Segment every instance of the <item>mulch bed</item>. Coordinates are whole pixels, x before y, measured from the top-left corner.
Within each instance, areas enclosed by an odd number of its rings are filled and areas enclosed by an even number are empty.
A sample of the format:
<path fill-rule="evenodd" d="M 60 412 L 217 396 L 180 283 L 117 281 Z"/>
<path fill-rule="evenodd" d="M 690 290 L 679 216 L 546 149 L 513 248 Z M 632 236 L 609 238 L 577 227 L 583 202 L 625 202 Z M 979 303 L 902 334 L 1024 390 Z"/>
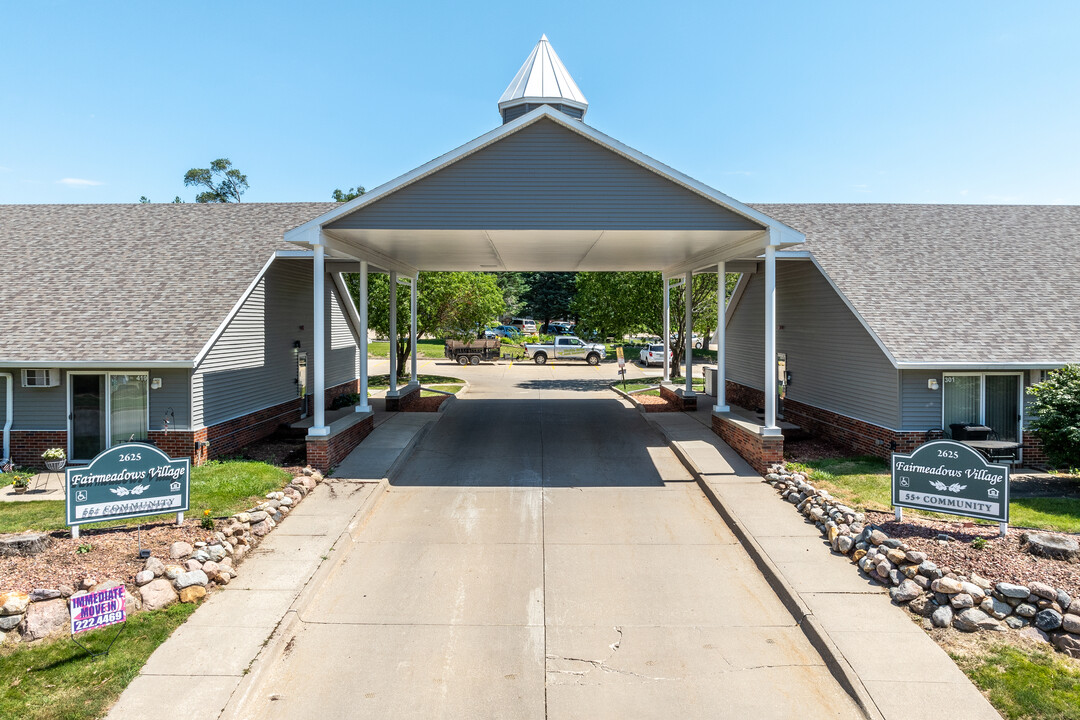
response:
<path fill-rule="evenodd" d="M 78 589 L 78 582 L 89 576 L 99 581 L 118 580 L 131 585 L 135 574 L 143 569 L 145 561 L 138 558 L 138 528 L 105 528 L 97 530 L 83 528 L 81 539 L 73 540 L 67 530 L 53 531 L 50 535 L 52 539 L 50 546 L 44 551 L 31 557 L 0 557 L 0 592 L 16 591 L 27 592 L 37 588 L 57 590 L 62 584 Z M 200 528 L 197 518 L 188 517 L 181 528 L 170 522 L 142 526 L 142 547 L 159 559 L 168 559 L 170 546 L 177 541 L 192 543 L 204 539 L 213 532 Z M 78 547 L 89 543 L 90 552 L 78 553 Z"/>
<path fill-rule="evenodd" d="M 1006 538 L 999 538 L 997 527 L 960 521 L 956 522 L 906 515 L 901 523 L 896 522 L 893 513 L 866 511 L 867 522 L 876 524 L 887 534 L 908 544 L 912 549 L 924 552 L 940 569 L 967 575 L 973 571 L 993 582 L 1005 581 L 1026 585 L 1037 580 L 1068 592 L 1074 597 L 1080 597 L 1080 564 L 1040 557 L 1026 552 L 1021 545 L 1021 535 L 1027 530 L 1020 528 L 1009 528 Z M 971 540 L 982 536 L 988 543 L 981 549 L 972 548 Z M 956 538 L 955 542 L 940 542 L 934 539 L 941 532 Z"/>
<path fill-rule="evenodd" d="M 848 456 L 852 454 L 850 448 L 846 448 L 821 438 L 809 436 L 794 438 L 784 438 L 784 459 L 788 462 L 803 462 Z"/>
<path fill-rule="evenodd" d="M 635 401 L 643 408 L 645 412 L 679 412 L 681 408 L 678 408 L 660 396 L 650 395 L 639 393 L 632 396 Z"/>

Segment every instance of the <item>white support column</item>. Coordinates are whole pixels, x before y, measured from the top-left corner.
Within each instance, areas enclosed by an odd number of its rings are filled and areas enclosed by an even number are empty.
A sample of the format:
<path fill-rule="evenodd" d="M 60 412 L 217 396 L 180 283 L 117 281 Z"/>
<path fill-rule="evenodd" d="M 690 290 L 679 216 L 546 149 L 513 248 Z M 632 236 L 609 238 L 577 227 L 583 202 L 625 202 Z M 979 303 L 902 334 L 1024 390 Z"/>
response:
<path fill-rule="evenodd" d="M 389 271 L 389 336 L 390 344 L 389 389 L 386 397 L 394 397 L 398 396 L 397 383 L 397 356 L 396 352 L 397 342 L 397 271 Z"/>
<path fill-rule="evenodd" d="M 692 357 L 693 341 L 692 337 L 693 321 L 693 305 L 692 288 L 693 274 L 691 270 L 685 273 L 684 285 L 685 324 L 684 339 L 685 371 L 685 397 L 694 396 L 692 367 L 693 363 Z"/>
<path fill-rule="evenodd" d="M 325 247 L 320 236 L 320 242 L 313 245 L 313 360 L 312 365 L 313 425 L 307 434 L 314 436 L 328 436 L 330 431 L 325 421 L 325 360 L 326 348 L 325 325 Z"/>
<path fill-rule="evenodd" d="M 770 237 L 770 244 L 765 247 L 765 390 L 765 435 L 778 435 L 780 431 L 776 423 L 777 394 L 776 317 L 776 247 L 772 245 Z"/>
<path fill-rule="evenodd" d="M 666 277 L 662 277 L 663 289 L 663 316 L 662 320 L 663 328 L 663 335 L 662 339 L 663 349 L 663 381 L 666 382 L 670 381 L 670 360 L 669 356 L 670 352 L 670 293 L 669 282 Z"/>
<path fill-rule="evenodd" d="M 369 401 L 369 396 L 368 325 L 368 261 L 360 261 L 359 304 L 358 310 L 360 321 L 360 385 L 359 389 L 360 401 L 355 407 L 356 412 L 371 412 L 372 408 Z"/>
<path fill-rule="evenodd" d="M 726 401 L 726 277 L 725 262 L 721 261 L 717 267 L 717 308 L 718 312 L 717 329 L 715 335 L 717 351 L 716 388 L 716 402 L 713 408 L 714 412 L 729 412 L 730 408 Z"/>
<path fill-rule="evenodd" d="M 418 368 L 417 327 L 418 301 L 418 275 L 411 278 L 410 288 L 411 292 L 410 301 L 410 333 L 411 355 L 411 374 L 410 383 L 414 385 L 418 383 L 418 376 L 417 372 Z"/>

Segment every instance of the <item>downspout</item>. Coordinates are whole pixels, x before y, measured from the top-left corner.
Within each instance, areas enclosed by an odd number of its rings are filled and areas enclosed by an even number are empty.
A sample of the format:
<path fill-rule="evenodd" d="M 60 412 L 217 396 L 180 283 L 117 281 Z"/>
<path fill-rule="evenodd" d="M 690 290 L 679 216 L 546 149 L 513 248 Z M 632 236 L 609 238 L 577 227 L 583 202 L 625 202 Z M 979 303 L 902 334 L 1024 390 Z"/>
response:
<path fill-rule="evenodd" d="M 5 421 L 3 431 L 3 452 L 0 456 L 0 460 L 10 461 L 10 433 L 13 421 L 13 387 L 14 379 L 12 373 L 0 373 L 0 377 L 6 378 L 6 406 Z"/>

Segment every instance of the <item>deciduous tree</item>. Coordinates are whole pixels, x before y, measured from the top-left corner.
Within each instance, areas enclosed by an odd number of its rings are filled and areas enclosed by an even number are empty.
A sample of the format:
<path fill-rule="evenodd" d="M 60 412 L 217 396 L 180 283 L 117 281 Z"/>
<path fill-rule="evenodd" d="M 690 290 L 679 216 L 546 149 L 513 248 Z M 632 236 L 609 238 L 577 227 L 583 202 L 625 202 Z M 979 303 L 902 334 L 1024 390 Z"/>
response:
<path fill-rule="evenodd" d="M 231 166 L 232 162 L 225 157 L 212 161 L 209 168 L 193 168 L 185 173 L 184 180 L 185 186 L 192 186 L 204 188 L 196 197 L 195 201 L 199 203 L 218 203 L 241 202 L 241 197 L 248 188 L 247 176 Z"/>

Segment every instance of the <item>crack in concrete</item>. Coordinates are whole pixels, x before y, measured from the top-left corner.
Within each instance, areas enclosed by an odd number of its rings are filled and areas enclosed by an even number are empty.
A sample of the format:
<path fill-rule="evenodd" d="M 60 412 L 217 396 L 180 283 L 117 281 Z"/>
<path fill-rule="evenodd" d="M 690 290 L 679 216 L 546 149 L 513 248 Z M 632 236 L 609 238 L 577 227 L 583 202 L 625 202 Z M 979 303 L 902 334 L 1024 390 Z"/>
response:
<path fill-rule="evenodd" d="M 628 676 L 651 681 L 666 681 L 679 680 L 679 678 L 647 676 L 631 671 L 612 667 L 608 664 L 620 648 L 624 637 L 624 632 L 620 626 L 615 626 L 614 630 L 618 633 L 618 638 L 608 646 L 611 651 L 608 657 L 601 661 L 583 658 L 553 655 L 546 655 L 547 660 L 583 663 L 591 667 L 586 670 L 571 670 L 547 669 L 547 673 L 569 675 L 584 678 L 597 669 L 603 672 Z"/>

